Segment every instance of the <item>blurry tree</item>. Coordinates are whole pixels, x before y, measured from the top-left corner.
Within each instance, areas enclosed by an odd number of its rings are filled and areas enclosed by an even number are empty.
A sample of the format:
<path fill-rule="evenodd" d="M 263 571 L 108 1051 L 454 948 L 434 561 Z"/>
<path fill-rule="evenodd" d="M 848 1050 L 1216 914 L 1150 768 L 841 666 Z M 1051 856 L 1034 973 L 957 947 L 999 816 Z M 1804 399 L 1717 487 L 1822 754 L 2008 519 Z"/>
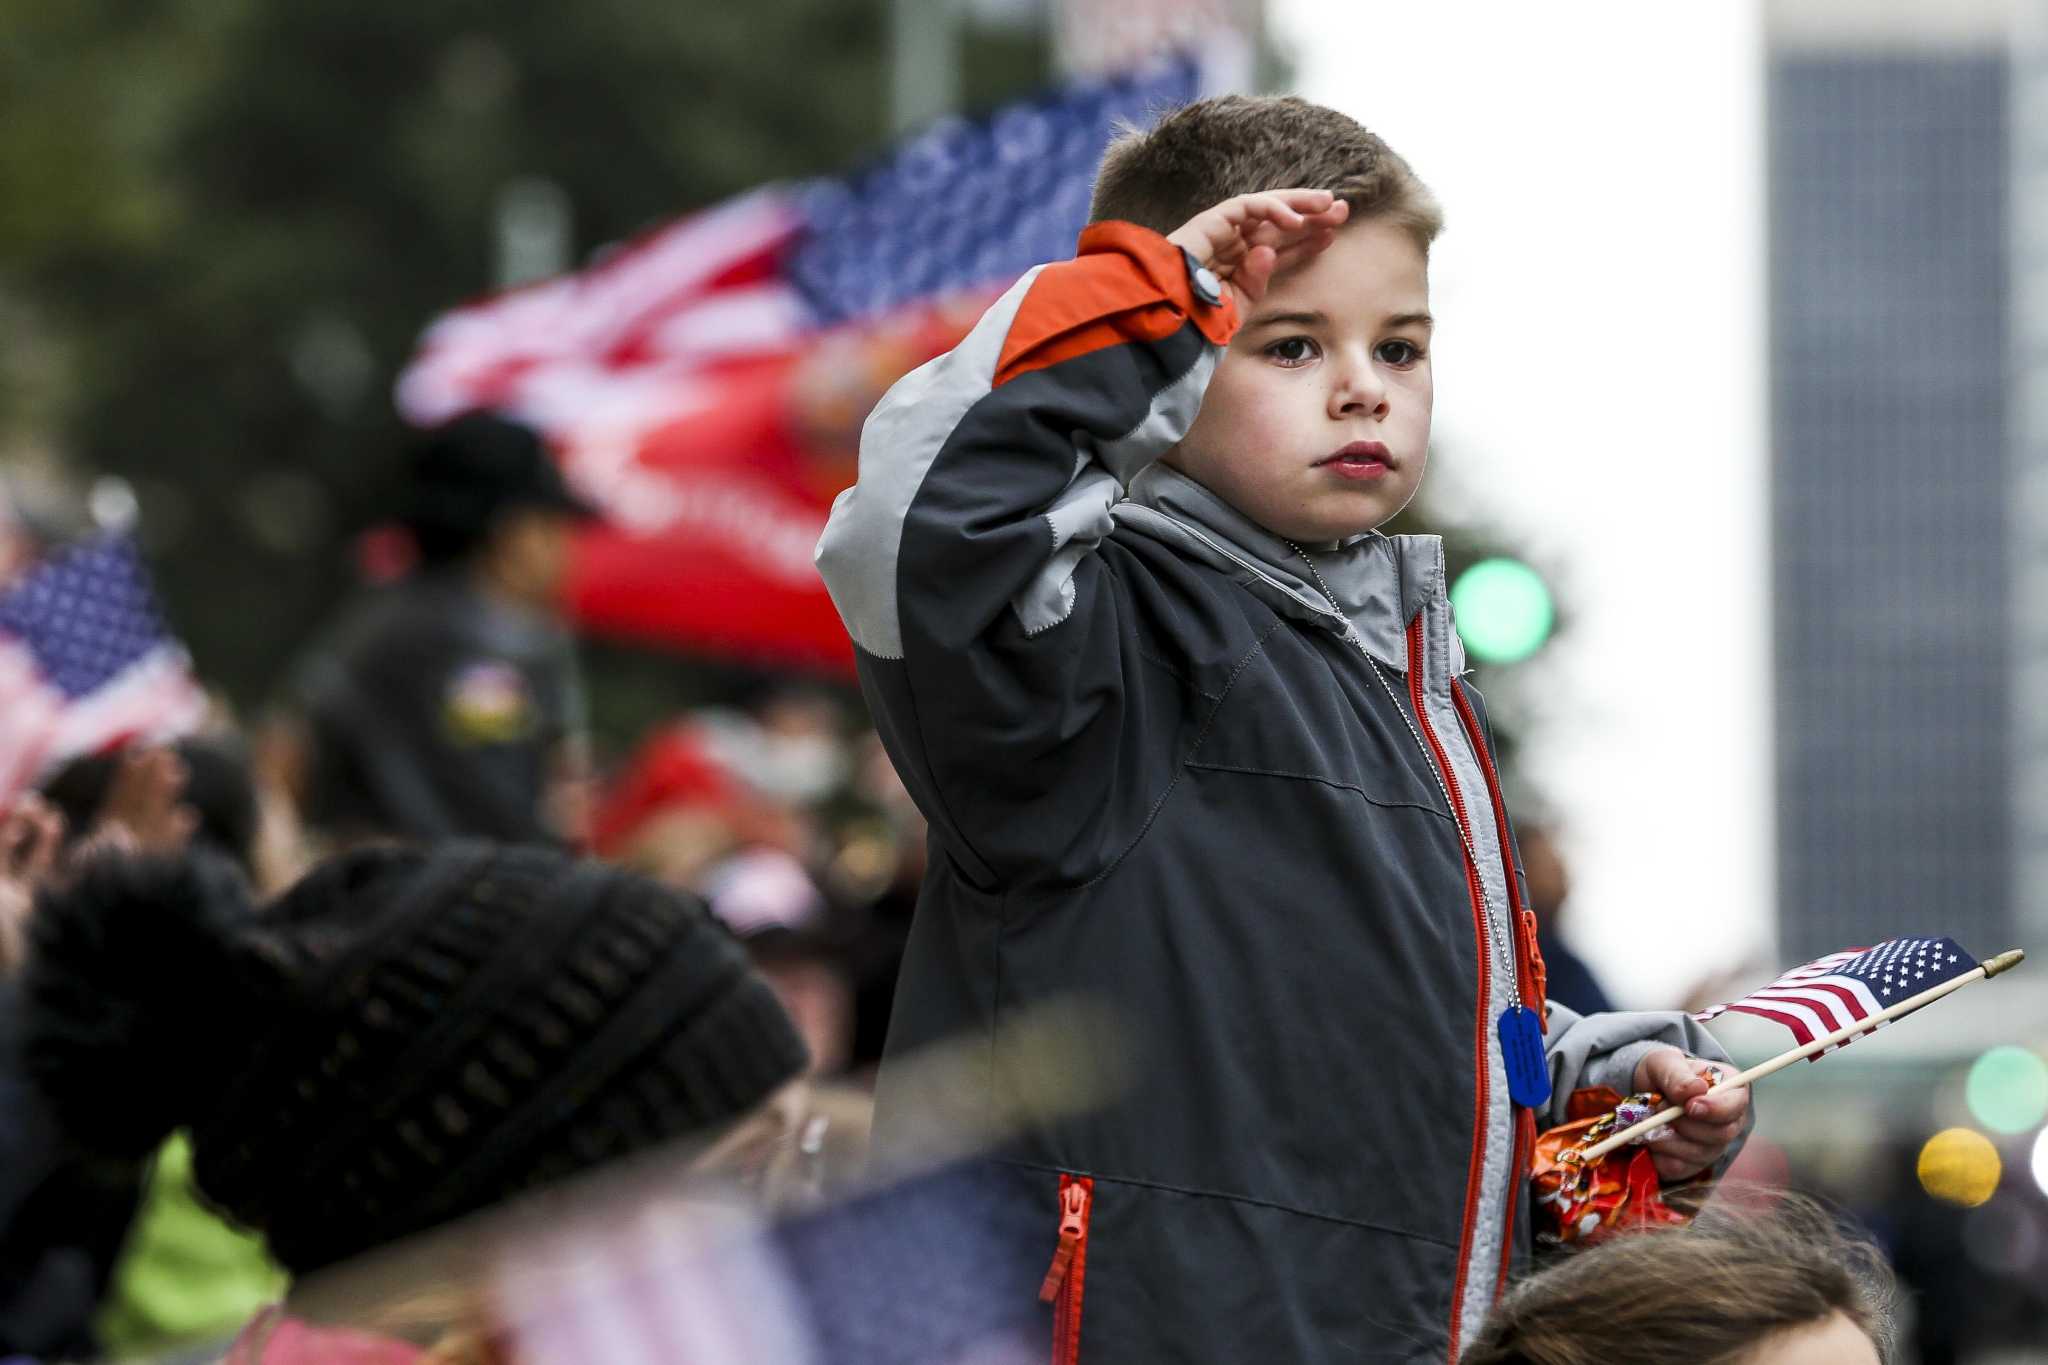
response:
<path fill-rule="evenodd" d="M 352 578 L 347 541 L 385 505 L 402 440 L 390 388 L 426 321 L 494 283 L 496 213 L 507 185 L 538 178 L 566 195 L 577 256 L 767 180 L 849 170 L 887 143 L 888 0 L 590 1 L 572 6 L 524 0 L 157 0 L 0 0 L 0 347 L 0 435 L 24 404 L 44 406 L 61 390 L 63 444 L 88 471 L 124 474 L 140 492 L 145 539 L 172 617 L 208 676 L 244 705 L 258 702 Z M 762 681 L 748 670 L 599 644 L 590 668 L 598 731 L 618 746 L 676 705 L 744 696 Z M 968 26 L 959 33 L 960 88 L 968 105 L 987 108 L 1049 79 L 1047 40 L 1032 24 Z M 1500 547 L 1486 534 L 1452 533 L 1451 572 Z M 1513 704 L 1495 709 L 1505 731 L 1516 729 Z M 1426 529 L 1413 512 L 1391 530 Z M 38 363 L 14 354 L 32 341 Z"/>
<path fill-rule="evenodd" d="M 130 476 L 142 495 L 146 535 L 171 613 L 210 677 L 252 702 L 349 579 L 342 538 L 374 513 L 401 442 L 390 387 L 423 324 L 444 307 L 492 286 L 495 204 L 508 182 L 536 176 L 565 190 L 582 252 L 768 179 L 844 169 L 883 143 L 882 7 L 840 0 L 750 0 L 745 6 L 599 0 L 568 6 L 520 0 L 293 0 L 287 5 L 241 0 L 0 0 L 0 184 L 0 293 L 32 304 L 67 362 L 66 445 L 87 468 Z"/>

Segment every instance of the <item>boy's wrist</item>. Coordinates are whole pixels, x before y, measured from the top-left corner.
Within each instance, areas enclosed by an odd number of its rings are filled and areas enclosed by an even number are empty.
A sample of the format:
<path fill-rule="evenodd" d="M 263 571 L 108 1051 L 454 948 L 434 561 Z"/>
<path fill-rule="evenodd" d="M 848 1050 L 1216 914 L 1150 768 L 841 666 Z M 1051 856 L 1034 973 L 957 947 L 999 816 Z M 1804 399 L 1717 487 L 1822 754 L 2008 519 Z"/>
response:
<path fill-rule="evenodd" d="M 1194 253 L 1181 247 L 1184 263 L 1194 295 L 1200 303 L 1210 307 L 1218 307 L 1224 302 L 1224 295 L 1221 281 L 1210 268 L 1199 260 Z"/>
<path fill-rule="evenodd" d="M 1195 323 L 1210 343 L 1226 346 L 1239 325 L 1237 307 L 1217 276 L 1187 249 L 1154 230 L 1131 223 L 1113 220 L 1089 224 L 1079 236 L 1077 257 L 1117 254 L 1130 261 L 1166 302 Z"/>

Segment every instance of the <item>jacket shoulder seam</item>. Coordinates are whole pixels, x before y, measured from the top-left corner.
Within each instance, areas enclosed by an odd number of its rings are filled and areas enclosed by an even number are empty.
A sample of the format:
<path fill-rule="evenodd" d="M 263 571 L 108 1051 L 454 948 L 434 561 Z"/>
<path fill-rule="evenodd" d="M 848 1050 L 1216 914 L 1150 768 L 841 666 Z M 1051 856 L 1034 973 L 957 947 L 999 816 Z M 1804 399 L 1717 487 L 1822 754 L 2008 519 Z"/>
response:
<path fill-rule="evenodd" d="M 1134 650 L 1140 658 L 1168 673 L 1195 694 L 1212 703 L 1217 703 L 1222 700 L 1221 695 L 1203 688 L 1181 668 L 1171 661 L 1142 646 Z"/>

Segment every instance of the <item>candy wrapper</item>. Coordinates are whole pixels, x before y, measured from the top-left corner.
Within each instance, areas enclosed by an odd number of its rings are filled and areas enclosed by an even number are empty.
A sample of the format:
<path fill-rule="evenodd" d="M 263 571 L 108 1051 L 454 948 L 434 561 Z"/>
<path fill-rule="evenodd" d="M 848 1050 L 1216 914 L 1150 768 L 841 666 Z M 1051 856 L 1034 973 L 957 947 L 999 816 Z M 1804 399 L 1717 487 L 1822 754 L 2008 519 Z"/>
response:
<path fill-rule="evenodd" d="M 1648 1092 L 1625 1096 L 1605 1087 L 1575 1090 L 1566 1106 L 1570 1122 L 1542 1133 L 1537 1140 L 1532 1175 L 1536 1240 L 1552 1246 L 1585 1241 L 1607 1229 L 1688 1222 L 1691 1215 L 1669 1207 L 1647 1143 L 1669 1135 L 1663 1128 L 1590 1163 L 1584 1156 L 1586 1149 L 1665 1107 L 1661 1097 Z"/>

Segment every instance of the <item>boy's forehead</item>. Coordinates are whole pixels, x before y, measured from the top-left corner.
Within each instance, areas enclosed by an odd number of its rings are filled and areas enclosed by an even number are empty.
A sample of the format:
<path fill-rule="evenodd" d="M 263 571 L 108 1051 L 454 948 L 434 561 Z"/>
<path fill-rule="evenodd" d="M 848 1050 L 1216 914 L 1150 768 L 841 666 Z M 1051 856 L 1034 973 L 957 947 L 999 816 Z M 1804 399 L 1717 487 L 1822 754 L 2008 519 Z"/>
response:
<path fill-rule="evenodd" d="M 1329 247 L 1303 264 L 1277 274 L 1253 317 L 1278 311 L 1292 313 L 1320 312 L 1332 317 L 1373 318 L 1427 314 L 1429 296 L 1427 258 L 1411 236 L 1393 224 L 1369 221 L 1341 228 Z"/>

